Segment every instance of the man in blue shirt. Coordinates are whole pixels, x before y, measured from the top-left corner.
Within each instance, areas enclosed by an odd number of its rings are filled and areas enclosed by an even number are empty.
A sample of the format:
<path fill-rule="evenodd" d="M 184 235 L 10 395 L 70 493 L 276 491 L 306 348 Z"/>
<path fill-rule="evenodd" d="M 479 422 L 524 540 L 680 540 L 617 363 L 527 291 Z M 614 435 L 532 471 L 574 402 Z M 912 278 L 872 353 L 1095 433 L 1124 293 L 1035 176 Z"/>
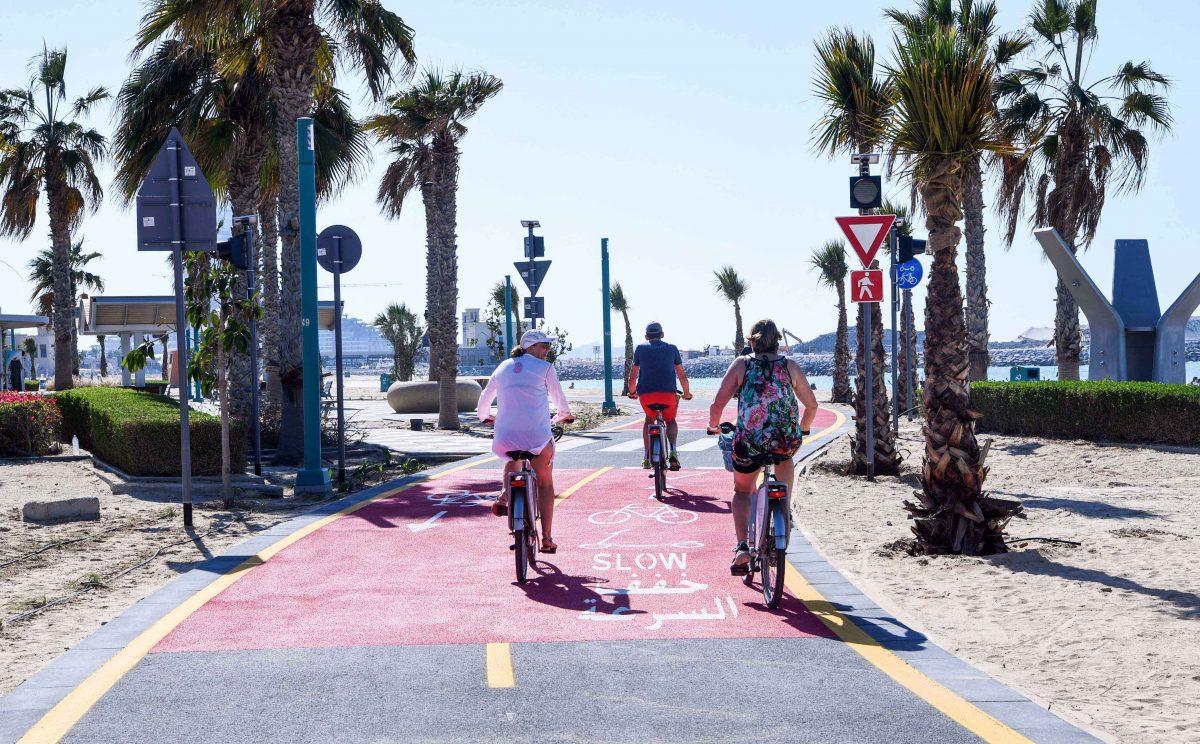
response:
<path fill-rule="evenodd" d="M 654 421 L 657 414 L 648 407 L 653 404 L 661 404 L 668 407 L 662 413 L 666 422 L 670 449 L 668 464 L 671 471 L 678 471 L 680 467 L 676 451 L 678 428 L 676 417 L 678 402 L 676 387 L 677 380 L 684 400 L 692 399 L 687 376 L 677 347 L 662 340 L 664 335 L 661 323 L 651 322 L 646 329 L 647 343 L 639 345 L 635 350 L 628 386 L 631 398 L 640 399 L 645 415 L 643 430 L 645 453 L 643 468 L 650 469 L 649 427 Z"/>

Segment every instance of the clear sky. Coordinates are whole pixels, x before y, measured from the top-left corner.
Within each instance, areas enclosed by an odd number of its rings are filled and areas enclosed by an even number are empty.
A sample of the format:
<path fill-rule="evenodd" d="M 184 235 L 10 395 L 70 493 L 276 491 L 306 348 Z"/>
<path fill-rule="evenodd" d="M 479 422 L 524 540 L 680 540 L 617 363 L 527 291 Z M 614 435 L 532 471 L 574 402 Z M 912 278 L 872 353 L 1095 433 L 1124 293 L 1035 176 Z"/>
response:
<path fill-rule="evenodd" d="M 848 164 L 812 154 L 810 129 L 820 112 L 812 93 L 813 39 L 833 24 L 872 32 L 884 60 L 890 57 L 890 31 L 877 2 L 741 2 L 709 0 L 443 0 L 416 2 L 384 1 L 413 27 L 422 64 L 482 68 L 504 80 L 505 89 L 474 118 L 463 144 L 459 196 L 460 308 L 482 306 L 488 289 L 521 257 L 522 218 L 540 219 L 552 267 L 543 288 L 550 323 L 567 329 L 578 344 L 600 339 L 599 241 L 609 237 L 613 279 L 625 285 L 635 327 L 659 319 L 671 340 L 685 346 L 732 342 L 732 312 L 710 289 L 713 268 L 733 264 L 752 285 L 744 311 L 747 322 L 768 315 L 804 339 L 834 328 L 833 293 L 819 288 L 806 260 L 816 244 L 839 235 L 833 216 L 847 213 Z M 1099 76 L 1126 59 L 1147 60 L 1172 79 L 1176 134 L 1153 145 L 1148 183 L 1138 195 L 1112 196 L 1095 244 L 1082 260 L 1103 289 L 1111 286 L 1113 239 L 1149 238 L 1164 309 L 1200 269 L 1187 207 L 1197 180 L 1196 134 L 1200 95 L 1194 63 L 1200 4 L 1168 1 L 1153 3 L 1101 2 L 1099 14 L 1101 41 L 1090 68 Z M 0 87 L 24 85 L 27 60 L 45 43 L 69 48 L 68 84 L 75 95 L 97 84 L 117 90 L 128 72 L 128 49 L 144 6 L 132 0 L 48 0 L 38 3 L 6 3 L 0 14 Z M 398 221 L 381 217 L 373 198 L 386 155 L 377 147 L 374 165 L 361 181 L 319 210 L 317 224 L 348 223 L 364 238 L 364 258 L 344 284 L 349 315 L 369 318 L 392 300 L 424 307 L 424 216 L 416 197 Z M 1030 326 L 1053 324 L 1054 276 L 1028 230 L 1006 252 L 989 209 L 988 258 L 993 338 L 1006 341 Z M 105 277 L 111 295 L 169 292 L 169 273 L 160 256 L 136 253 L 133 212 L 111 198 L 81 229 L 88 249 L 105 253 L 95 269 Z M 0 258 L 23 275 L 0 265 L 0 305 L 6 313 L 29 311 L 25 263 L 48 240 L 45 219 L 25 243 L 0 239 Z M 1025 0 L 1000 0 L 1002 28 L 1022 24 L 1031 4 Z M 102 109 L 94 124 L 111 132 L 110 110 Z M 903 199 L 907 187 L 891 180 L 885 191 Z M 372 106 L 357 89 L 354 104 L 364 115 Z M 328 297 L 330 278 L 322 273 L 323 299 Z"/>

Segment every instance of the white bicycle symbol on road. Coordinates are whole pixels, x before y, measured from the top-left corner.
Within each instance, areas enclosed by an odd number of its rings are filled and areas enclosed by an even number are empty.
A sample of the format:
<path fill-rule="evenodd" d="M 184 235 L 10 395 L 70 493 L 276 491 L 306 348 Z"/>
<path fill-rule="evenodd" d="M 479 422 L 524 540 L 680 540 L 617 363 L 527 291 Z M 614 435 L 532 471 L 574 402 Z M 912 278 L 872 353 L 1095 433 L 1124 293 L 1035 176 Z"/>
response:
<path fill-rule="evenodd" d="M 622 524 L 636 517 L 652 520 L 667 525 L 686 524 L 696 521 L 698 516 L 695 512 L 680 510 L 666 504 L 647 505 L 629 504 L 617 509 L 593 513 L 589 518 L 590 523 L 600 525 Z"/>

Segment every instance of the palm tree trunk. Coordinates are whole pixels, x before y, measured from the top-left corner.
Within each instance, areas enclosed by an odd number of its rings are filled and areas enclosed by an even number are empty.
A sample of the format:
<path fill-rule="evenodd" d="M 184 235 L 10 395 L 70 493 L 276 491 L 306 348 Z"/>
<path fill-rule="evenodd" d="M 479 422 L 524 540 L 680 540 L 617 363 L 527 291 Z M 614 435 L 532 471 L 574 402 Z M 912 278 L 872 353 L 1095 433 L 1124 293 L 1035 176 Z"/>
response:
<path fill-rule="evenodd" d="M 915 521 L 913 529 L 921 549 L 929 553 L 985 554 L 1004 551 L 1003 530 L 1009 519 L 1020 509 L 1019 505 L 983 498 L 982 490 L 985 473 L 974 431 L 975 414 L 971 411 L 969 397 L 967 338 L 956 258 L 961 232 L 956 224 L 961 218 L 962 177 L 958 166 L 950 159 L 942 161 L 919 186 L 925 210 L 929 245 L 933 253 L 926 305 L 925 375 L 926 445 L 921 492 L 917 492 L 919 503 L 905 502 Z"/>
<path fill-rule="evenodd" d="M 440 141 L 434 143 L 430 177 L 421 185 L 427 225 L 427 310 L 430 345 L 431 371 L 436 370 L 439 387 L 439 428 L 453 430 L 460 428 L 457 406 L 457 373 L 458 361 L 456 312 L 458 296 L 457 285 L 456 202 L 458 150 L 452 142 Z"/>
<path fill-rule="evenodd" d="M 627 310 L 622 311 L 625 330 L 625 351 L 623 367 L 624 371 L 622 383 L 622 395 L 627 395 L 631 392 L 628 385 L 630 372 L 633 362 L 634 347 L 632 336 L 631 325 Z"/>
<path fill-rule="evenodd" d="M 965 169 L 963 206 L 966 247 L 966 329 L 969 348 L 970 380 L 986 380 L 989 363 L 988 346 L 989 336 L 988 323 L 989 303 L 987 298 L 984 212 L 982 175 L 980 165 L 980 159 L 977 154 Z"/>
<path fill-rule="evenodd" d="M 899 472 L 900 458 L 896 450 L 894 434 L 892 430 L 885 372 L 885 359 L 883 341 L 883 319 L 879 303 L 860 303 L 856 329 L 855 434 L 852 440 L 852 471 L 862 473 L 867 473 L 868 457 L 873 457 L 875 475 L 893 475 Z M 868 413 L 866 405 L 865 365 L 868 352 L 872 366 L 873 409 Z M 874 452 L 868 454 L 866 439 L 867 414 L 873 417 Z M 867 312 L 871 313 L 872 332 L 870 342 L 865 338 L 866 316 Z"/>
<path fill-rule="evenodd" d="M 315 57 L 321 35 L 313 20 L 315 0 L 276 0 L 272 24 L 269 30 L 269 44 L 277 60 L 271 71 L 271 93 L 276 109 L 276 143 L 278 151 L 278 227 L 281 239 L 280 281 L 281 287 L 277 328 L 281 390 L 280 434 L 276 457 L 278 464 L 298 464 L 303 458 L 303 392 L 301 336 L 298 176 L 296 136 L 296 120 L 312 113 L 315 76 Z"/>
<path fill-rule="evenodd" d="M 905 292 L 901 312 L 901 330 L 898 366 L 897 394 L 902 408 L 907 409 L 916 402 L 910 400 L 910 396 L 916 396 L 917 382 L 916 364 L 918 360 L 916 353 L 915 323 L 910 292 Z M 912 369 L 908 371 L 908 375 L 903 373 L 910 357 L 910 353 L 914 363 Z"/>
<path fill-rule="evenodd" d="M 277 197 L 262 195 L 259 206 L 261 236 L 259 280 L 262 288 L 263 317 L 259 320 L 260 343 L 261 347 L 260 360 L 266 381 L 266 393 L 261 403 L 261 414 L 272 423 L 271 430 L 278 430 L 282 390 L 278 373 L 280 348 L 278 328 L 279 316 L 279 262 L 278 204 Z"/>
<path fill-rule="evenodd" d="M 240 128 L 242 139 L 234 156 L 233 167 L 229 174 L 229 201 L 235 216 L 252 214 L 257 211 L 262 181 L 260 175 L 266 155 L 265 138 L 258 138 L 252 122 L 245 122 Z M 253 386 L 258 384 L 258 379 L 252 379 L 250 359 L 250 354 L 234 349 L 229 353 L 229 414 L 242 423 L 241 431 L 248 445 L 253 429 L 250 425 Z M 234 300 L 245 298 L 247 288 L 245 271 L 239 271 L 234 281 Z M 247 232 L 244 226 L 234 223 L 233 234 L 241 234 Z"/>
<path fill-rule="evenodd" d="M 73 345 L 73 309 L 74 299 L 72 290 L 70 256 L 71 245 L 67 199 L 68 192 L 57 154 L 52 152 L 46 156 L 46 182 L 53 261 L 53 281 L 54 301 L 53 325 L 55 341 L 55 389 L 62 391 L 73 387 L 74 350 Z"/>
<path fill-rule="evenodd" d="M 745 340 L 743 332 L 743 321 L 740 308 L 740 301 L 734 301 L 735 319 L 736 326 L 734 344 L 734 356 L 739 355 L 745 346 Z"/>
<path fill-rule="evenodd" d="M 1080 177 L 1079 172 L 1085 161 L 1082 147 L 1085 137 L 1077 120 L 1069 119 L 1060 127 L 1054 173 L 1054 187 L 1047 199 L 1049 221 L 1074 255 L 1077 251 L 1076 240 L 1082 205 L 1077 204 L 1074 186 Z M 1077 302 L 1059 277 L 1056 287 L 1055 345 L 1059 379 L 1076 380 L 1080 379 L 1081 338 Z"/>
<path fill-rule="evenodd" d="M 98 335 L 97 339 L 99 346 L 99 372 L 102 379 L 108 375 L 108 368 L 105 345 L 105 335 Z"/>
<path fill-rule="evenodd" d="M 849 348 L 847 312 L 844 281 L 837 284 L 838 304 L 838 318 L 835 342 L 833 384 L 831 392 L 831 401 L 837 403 L 850 403 L 851 395 L 849 379 L 850 353 Z"/>

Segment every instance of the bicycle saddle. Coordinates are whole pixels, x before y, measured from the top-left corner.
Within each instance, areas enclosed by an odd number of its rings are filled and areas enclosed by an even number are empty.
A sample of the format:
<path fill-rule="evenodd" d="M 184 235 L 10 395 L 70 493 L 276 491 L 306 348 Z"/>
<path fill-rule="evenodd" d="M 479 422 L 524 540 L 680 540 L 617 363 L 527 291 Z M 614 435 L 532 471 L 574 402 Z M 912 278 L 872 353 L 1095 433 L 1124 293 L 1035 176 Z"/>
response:
<path fill-rule="evenodd" d="M 506 452 L 506 456 L 510 459 L 515 461 L 526 460 L 533 460 L 537 456 L 530 452 L 517 450 L 519 451 L 510 451 Z"/>
<path fill-rule="evenodd" d="M 662 404 L 649 404 L 647 407 L 652 410 L 658 412 L 665 411 L 669 406 Z"/>

